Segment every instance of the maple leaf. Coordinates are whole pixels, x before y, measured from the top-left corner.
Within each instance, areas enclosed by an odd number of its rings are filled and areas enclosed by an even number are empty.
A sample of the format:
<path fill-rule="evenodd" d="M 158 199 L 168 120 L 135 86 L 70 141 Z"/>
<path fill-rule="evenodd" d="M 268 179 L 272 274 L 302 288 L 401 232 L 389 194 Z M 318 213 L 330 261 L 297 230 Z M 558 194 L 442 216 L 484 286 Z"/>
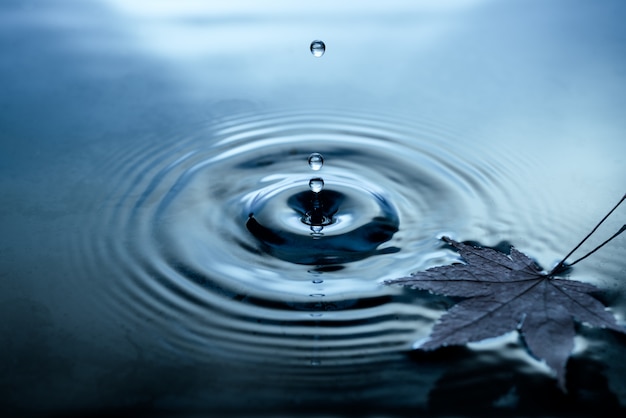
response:
<path fill-rule="evenodd" d="M 445 236 L 441 239 L 458 251 L 465 263 L 436 267 L 401 278 L 386 281 L 385 284 L 400 284 L 448 296 L 467 298 L 455 305 L 438 320 L 427 340 L 418 347 L 424 350 L 430 350 L 449 345 L 460 345 L 493 337 L 515 330 L 520 333 L 530 353 L 544 362 L 555 371 L 560 388 L 565 389 L 565 365 L 574 345 L 575 321 L 592 326 L 606 328 L 626 334 L 626 329 L 618 325 L 614 317 L 599 300 L 591 295 L 600 289 L 590 284 L 557 277 L 568 267 L 585 258 L 625 230 L 626 226 L 588 254 L 566 267 L 564 261 L 596 230 L 599 225 L 550 272 L 545 271 L 526 255 L 511 246 L 509 255 L 493 249 L 461 243 Z M 625 195 L 600 223 L 625 199 Z"/>

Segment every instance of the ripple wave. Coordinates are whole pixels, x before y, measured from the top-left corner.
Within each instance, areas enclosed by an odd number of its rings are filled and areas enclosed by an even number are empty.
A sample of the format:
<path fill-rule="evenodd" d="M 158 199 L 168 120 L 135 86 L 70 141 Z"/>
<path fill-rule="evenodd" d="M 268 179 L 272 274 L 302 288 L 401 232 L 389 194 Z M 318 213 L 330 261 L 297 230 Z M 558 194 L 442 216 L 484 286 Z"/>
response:
<path fill-rule="evenodd" d="M 131 321 L 148 320 L 163 328 L 163 345 L 200 361 L 211 354 L 290 367 L 337 366 L 390 361 L 428 331 L 428 326 L 440 314 L 441 305 L 403 303 L 412 297 L 398 289 L 381 286 L 381 281 L 456 259 L 454 254 L 442 248 L 436 237 L 460 231 L 488 231 L 487 223 L 523 231 L 533 220 L 520 215 L 513 224 L 506 211 L 497 206 L 517 201 L 511 190 L 518 180 L 521 164 L 436 123 L 407 121 L 368 114 L 311 111 L 241 115 L 200 126 L 191 134 L 140 141 L 140 146 L 121 151 L 104 171 L 116 190 L 105 197 L 79 245 L 82 260 L 99 260 L 111 274 L 109 308 Z M 312 236 L 309 225 L 301 221 L 312 172 L 306 163 L 311 152 L 323 153 L 326 165 L 316 174 L 324 177 L 326 198 L 334 208 L 337 223 L 325 226 L 322 236 Z"/>

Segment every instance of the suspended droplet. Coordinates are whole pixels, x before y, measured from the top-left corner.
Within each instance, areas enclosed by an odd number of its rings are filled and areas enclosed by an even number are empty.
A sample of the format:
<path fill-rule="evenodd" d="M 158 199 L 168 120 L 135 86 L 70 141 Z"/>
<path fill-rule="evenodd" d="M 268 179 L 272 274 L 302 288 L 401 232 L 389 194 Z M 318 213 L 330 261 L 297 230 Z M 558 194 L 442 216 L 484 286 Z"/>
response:
<path fill-rule="evenodd" d="M 325 52 L 325 45 L 323 41 L 319 40 L 315 40 L 311 43 L 310 47 L 311 53 L 316 57 L 321 57 Z"/>
<path fill-rule="evenodd" d="M 320 284 L 324 282 L 324 280 L 322 279 L 314 279 L 313 278 L 312 283 L 316 284 Z"/>
<path fill-rule="evenodd" d="M 324 182 L 322 178 L 314 178 L 309 181 L 309 186 L 311 190 L 315 193 L 319 193 L 323 188 L 324 186 Z"/>
<path fill-rule="evenodd" d="M 319 153 L 313 153 L 309 156 L 308 161 L 308 163 L 311 169 L 315 171 L 317 171 L 321 169 L 324 163 L 324 159 L 322 155 Z"/>

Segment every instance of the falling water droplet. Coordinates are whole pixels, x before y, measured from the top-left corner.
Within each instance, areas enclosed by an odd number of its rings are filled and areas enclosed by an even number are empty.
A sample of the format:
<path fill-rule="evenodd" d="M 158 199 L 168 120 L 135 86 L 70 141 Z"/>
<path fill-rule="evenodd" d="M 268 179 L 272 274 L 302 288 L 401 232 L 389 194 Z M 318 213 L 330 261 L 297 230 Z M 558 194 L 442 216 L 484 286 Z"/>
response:
<path fill-rule="evenodd" d="M 324 159 L 322 155 L 319 153 L 313 153 L 309 156 L 308 161 L 308 163 L 311 169 L 315 171 L 317 171 L 321 169 L 324 163 Z"/>
<path fill-rule="evenodd" d="M 319 193 L 323 188 L 324 186 L 324 182 L 322 178 L 314 178 L 309 181 L 309 186 L 311 190 L 315 193 Z"/>
<path fill-rule="evenodd" d="M 325 45 L 323 41 L 319 40 L 315 40 L 311 43 L 310 47 L 311 53 L 316 57 L 321 57 L 325 52 Z"/>

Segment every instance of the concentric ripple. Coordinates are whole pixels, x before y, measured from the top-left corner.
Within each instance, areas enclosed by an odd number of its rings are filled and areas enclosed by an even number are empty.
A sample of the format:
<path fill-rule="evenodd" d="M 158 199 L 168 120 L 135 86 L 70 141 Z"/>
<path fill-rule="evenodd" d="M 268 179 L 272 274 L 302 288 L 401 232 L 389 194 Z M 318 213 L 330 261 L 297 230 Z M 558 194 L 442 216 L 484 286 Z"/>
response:
<path fill-rule="evenodd" d="M 409 123 L 376 115 L 314 112 L 243 115 L 197 127 L 190 135 L 142 142 L 133 151 L 125 150 L 109 169 L 111 183 L 119 185 L 89 229 L 86 259 L 95 259 L 115 272 L 110 284 L 112 309 L 136 321 L 148 318 L 162 330 L 162 342 L 170 349 L 201 359 L 212 353 L 235 357 L 240 361 L 271 361 L 283 365 L 315 366 L 379 362 L 397 355 L 426 331 L 439 310 L 416 304 L 401 303 L 407 296 L 397 289 L 381 286 L 381 281 L 454 259 L 454 254 L 442 249 L 436 237 L 446 232 L 478 230 L 485 219 L 506 224 L 506 211 L 498 211 L 498 204 L 512 199 L 501 183 L 511 184 L 516 168 L 505 158 L 487 159 L 492 154 L 457 134 L 428 123 Z M 322 205 L 324 220 L 315 231 L 305 218 L 313 205 Z M 324 167 L 313 174 L 306 159 L 313 151 L 324 155 Z M 312 174 L 324 178 L 324 189 L 317 194 L 308 189 Z"/>

